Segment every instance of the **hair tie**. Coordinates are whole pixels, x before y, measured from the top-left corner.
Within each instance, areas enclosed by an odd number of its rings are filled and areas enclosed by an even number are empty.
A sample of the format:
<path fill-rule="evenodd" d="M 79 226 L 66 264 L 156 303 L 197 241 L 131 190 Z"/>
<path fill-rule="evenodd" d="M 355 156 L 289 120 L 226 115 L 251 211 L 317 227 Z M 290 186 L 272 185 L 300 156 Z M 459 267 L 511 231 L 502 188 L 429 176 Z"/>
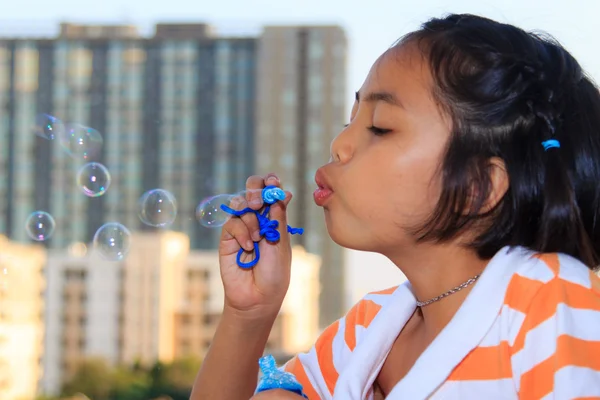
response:
<path fill-rule="evenodd" d="M 545 151 L 546 151 L 551 148 L 560 148 L 560 143 L 559 141 L 554 139 L 550 139 L 542 142 L 542 146 L 543 146 Z"/>

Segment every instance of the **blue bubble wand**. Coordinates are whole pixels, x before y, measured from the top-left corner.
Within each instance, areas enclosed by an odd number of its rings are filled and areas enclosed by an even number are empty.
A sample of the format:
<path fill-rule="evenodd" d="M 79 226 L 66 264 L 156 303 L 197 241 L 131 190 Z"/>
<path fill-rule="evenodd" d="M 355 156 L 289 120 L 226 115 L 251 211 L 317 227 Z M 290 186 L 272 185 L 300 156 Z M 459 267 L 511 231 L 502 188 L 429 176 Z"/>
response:
<path fill-rule="evenodd" d="M 234 216 L 240 217 L 248 213 L 254 213 L 257 217 L 259 224 L 259 234 L 265 237 L 268 242 L 277 242 L 280 238 L 280 234 L 277 229 L 279 225 L 278 221 L 269 219 L 270 204 L 271 205 L 278 201 L 283 201 L 285 198 L 285 192 L 280 188 L 272 185 L 265 187 L 262 191 L 262 199 L 267 205 L 262 212 L 248 207 L 241 210 L 235 210 L 224 204 L 221 204 L 220 207 L 223 211 Z M 241 257 L 245 250 L 242 247 L 238 252 L 236 260 L 239 267 L 246 269 L 250 269 L 258 263 L 260 256 L 258 242 L 254 242 L 255 258 L 247 263 L 241 262 Z M 291 234 L 298 234 L 302 235 L 304 231 L 302 228 L 293 228 L 287 224 L 287 232 Z"/>

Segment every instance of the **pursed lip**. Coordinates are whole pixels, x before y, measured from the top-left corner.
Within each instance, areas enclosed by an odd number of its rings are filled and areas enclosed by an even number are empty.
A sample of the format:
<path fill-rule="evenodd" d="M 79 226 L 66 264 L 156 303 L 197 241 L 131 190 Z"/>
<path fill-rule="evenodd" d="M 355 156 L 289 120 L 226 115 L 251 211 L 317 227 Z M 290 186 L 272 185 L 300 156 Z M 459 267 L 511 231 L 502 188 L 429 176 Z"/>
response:
<path fill-rule="evenodd" d="M 329 184 L 326 176 L 321 167 L 315 174 L 315 182 L 318 188 L 314 191 L 313 195 L 315 203 L 319 206 L 324 206 L 334 192 Z"/>

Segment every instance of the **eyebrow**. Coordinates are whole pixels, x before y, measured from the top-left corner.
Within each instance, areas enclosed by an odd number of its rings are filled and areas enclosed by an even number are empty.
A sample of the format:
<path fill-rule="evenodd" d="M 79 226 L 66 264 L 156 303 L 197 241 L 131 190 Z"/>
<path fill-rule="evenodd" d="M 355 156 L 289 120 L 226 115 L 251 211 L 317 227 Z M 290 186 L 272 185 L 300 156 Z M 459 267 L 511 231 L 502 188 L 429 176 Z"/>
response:
<path fill-rule="evenodd" d="M 399 107 L 404 108 L 403 104 L 399 100 L 395 95 L 389 92 L 369 92 L 363 100 L 367 102 L 376 102 L 381 101 L 391 105 Z M 358 103 L 361 97 L 358 91 L 355 94 L 355 98 Z"/>

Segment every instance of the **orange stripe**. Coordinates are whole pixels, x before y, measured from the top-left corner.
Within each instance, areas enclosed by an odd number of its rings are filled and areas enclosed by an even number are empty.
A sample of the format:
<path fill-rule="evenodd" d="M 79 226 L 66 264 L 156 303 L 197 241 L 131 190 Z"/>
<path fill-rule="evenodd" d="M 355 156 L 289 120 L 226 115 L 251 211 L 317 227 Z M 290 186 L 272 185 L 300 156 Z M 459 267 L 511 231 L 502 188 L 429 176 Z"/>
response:
<path fill-rule="evenodd" d="M 362 300 L 355 305 L 345 317 L 345 332 L 344 337 L 347 345 L 351 351 L 354 351 L 356 344 L 356 324 L 367 328 L 375 317 L 382 307 L 378 304 L 370 300 Z"/>
<path fill-rule="evenodd" d="M 596 357 L 600 352 L 600 342 L 594 342 L 586 341 L 563 335 L 558 338 L 557 343 L 557 349 L 554 355 L 546 360 L 538 364 L 530 370 L 522 375 L 519 397 L 529 399 L 540 398 L 552 392 L 554 388 L 554 374 L 560 369 L 566 366 L 573 366 L 593 369 L 600 372 L 600 357 Z"/>
<path fill-rule="evenodd" d="M 555 276 L 558 276 L 560 271 L 560 263 L 559 258 L 557 253 L 545 253 L 541 254 L 536 254 L 534 257 L 539 259 L 545 263 L 553 272 Z"/>
<path fill-rule="evenodd" d="M 529 307 L 534 297 L 538 291 L 545 283 L 535 280 L 534 280 L 515 274 L 511 279 L 507 288 L 504 304 L 515 310 L 523 313 L 527 313 Z"/>
<path fill-rule="evenodd" d="M 513 354 L 521 350 L 524 346 L 526 334 L 532 329 L 553 316 L 555 314 L 558 304 L 563 303 L 572 308 L 600 311 L 600 297 L 595 296 L 593 292 L 578 284 L 573 283 L 557 278 L 556 278 L 546 284 L 539 292 L 536 298 L 527 311 L 527 316 L 516 339 L 512 349 Z"/>
<path fill-rule="evenodd" d="M 379 291 L 370 293 L 370 294 L 377 295 L 386 295 L 393 294 L 396 290 L 398 287 L 399 286 L 395 286 L 384 290 Z"/>
<path fill-rule="evenodd" d="M 454 370 L 447 380 L 461 381 L 462 380 L 492 380 L 510 378 L 513 376 L 510 362 L 509 347 L 508 343 L 504 341 L 497 346 L 487 347 L 478 347 L 471 352 Z"/>
<path fill-rule="evenodd" d="M 319 399 L 320 397 L 311 383 L 302 364 L 296 356 L 292 360 L 287 363 L 285 367 L 285 371 L 293 374 L 303 387 L 303 392 L 307 395 L 309 399 Z"/>
<path fill-rule="evenodd" d="M 339 321 L 336 321 L 326 329 L 318 339 L 315 345 L 319 367 L 329 391 L 332 395 L 339 375 L 333 363 L 333 340 L 339 329 Z"/>

